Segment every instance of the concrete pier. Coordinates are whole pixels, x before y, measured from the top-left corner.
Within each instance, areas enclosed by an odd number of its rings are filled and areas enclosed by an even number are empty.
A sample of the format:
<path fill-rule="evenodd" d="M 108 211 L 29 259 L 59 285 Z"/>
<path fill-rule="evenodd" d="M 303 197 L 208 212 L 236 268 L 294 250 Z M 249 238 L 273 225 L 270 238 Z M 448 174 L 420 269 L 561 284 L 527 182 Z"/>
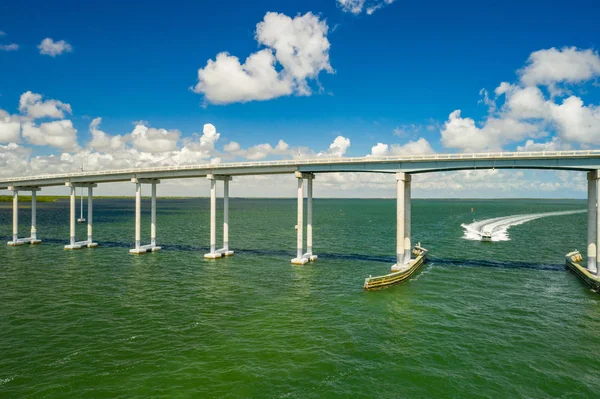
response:
<path fill-rule="evenodd" d="M 38 187 L 14 187 L 10 186 L 7 188 L 13 192 L 13 207 L 12 240 L 6 243 L 10 246 L 20 246 L 26 244 L 30 244 L 34 245 L 42 242 L 37 237 L 37 227 L 36 223 L 37 207 L 37 191 L 42 190 Z M 19 214 L 19 191 L 31 191 L 31 224 L 30 237 L 24 238 L 18 238 Z"/>
<path fill-rule="evenodd" d="M 411 253 L 412 249 L 411 242 L 411 176 L 406 173 L 404 183 L 404 236 L 404 264 L 408 264 L 411 259 Z"/>
<path fill-rule="evenodd" d="M 296 226 L 297 236 L 297 256 L 291 260 L 291 263 L 295 265 L 302 265 L 317 260 L 318 256 L 313 254 L 312 216 L 313 212 L 313 208 L 312 199 L 314 174 L 310 173 L 295 172 L 298 183 L 297 196 L 297 222 Z M 303 250 L 304 245 L 303 241 L 304 227 L 304 222 L 303 218 L 304 214 L 304 179 L 307 179 L 307 251 L 305 254 Z"/>
<path fill-rule="evenodd" d="M 597 203 L 600 198 L 600 185 L 598 181 L 600 177 L 600 172 L 597 170 L 591 172 L 592 181 L 588 180 L 588 184 L 592 183 L 592 188 L 588 188 L 588 194 L 593 190 L 591 198 L 588 198 L 588 212 L 592 207 L 592 216 L 595 220 L 591 223 L 593 231 L 590 231 L 588 225 L 588 240 L 590 237 L 595 244 L 595 248 L 588 248 L 588 250 L 595 250 L 594 252 L 596 256 L 596 265 L 590 269 L 590 272 L 597 275 L 600 268 L 598 253 L 598 248 L 600 248 L 600 212 L 598 212 Z"/>
<path fill-rule="evenodd" d="M 588 185 L 588 224 L 587 239 L 588 245 L 587 252 L 588 270 L 592 273 L 597 274 L 597 220 L 598 216 L 597 211 L 597 181 L 598 175 L 597 171 L 593 171 L 587 173 Z"/>
<path fill-rule="evenodd" d="M 211 183 L 210 206 L 210 252 L 203 256 L 207 259 L 217 259 L 226 256 L 232 256 L 235 252 L 229 249 L 229 183 L 232 179 L 231 176 L 223 175 L 211 175 L 206 176 Z M 223 247 L 219 249 L 216 248 L 216 212 L 217 190 L 217 181 L 223 181 Z"/>
<path fill-rule="evenodd" d="M 77 250 L 85 248 L 94 248 L 99 245 L 93 241 L 92 233 L 93 209 L 93 188 L 97 186 L 96 184 L 80 183 L 75 183 L 67 182 L 65 185 L 70 188 L 70 214 L 69 219 L 70 229 L 69 244 L 64 246 L 64 250 Z M 81 187 L 83 193 L 83 187 L 88 187 L 88 212 L 87 239 L 83 241 L 76 241 L 76 188 Z M 82 213 L 79 219 L 83 219 Z"/>
<path fill-rule="evenodd" d="M 156 252 L 161 250 L 161 247 L 156 245 L 156 185 L 160 183 L 160 181 L 156 179 L 142 179 L 134 178 L 130 180 L 136 185 L 135 210 L 135 248 L 129 250 L 130 254 L 144 254 L 150 252 Z M 148 245 L 141 245 L 141 206 L 142 184 L 151 184 L 151 243 Z"/>
<path fill-rule="evenodd" d="M 292 259 L 290 263 L 297 265 L 303 265 L 308 263 L 308 259 L 303 256 L 303 203 L 304 199 L 303 190 L 304 176 L 302 173 L 296 172 L 297 181 L 298 185 L 297 192 L 297 222 L 296 226 L 297 236 L 297 254 L 296 258 Z"/>
<path fill-rule="evenodd" d="M 392 272 L 403 270 L 410 261 L 411 255 L 410 226 L 411 192 L 411 176 L 406 173 L 400 172 L 396 173 L 397 209 L 396 217 L 397 221 L 396 226 L 397 230 L 396 241 L 396 254 L 397 262 L 391 268 Z"/>

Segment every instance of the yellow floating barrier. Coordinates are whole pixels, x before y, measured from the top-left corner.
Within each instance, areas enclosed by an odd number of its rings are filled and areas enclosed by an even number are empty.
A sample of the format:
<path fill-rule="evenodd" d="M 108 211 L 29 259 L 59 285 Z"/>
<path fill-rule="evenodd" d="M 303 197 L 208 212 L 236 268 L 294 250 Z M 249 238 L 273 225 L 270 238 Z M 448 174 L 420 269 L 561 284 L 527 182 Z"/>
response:
<path fill-rule="evenodd" d="M 598 293 L 600 293 L 600 276 L 591 273 L 588 269 L 581 266 L 579 262 L 583 262 L 583 258 L 579 251 L 574 251 L 566 255 L 566 267 L 574 273 L 578 277 L 587 285 L 592 289 Z"/>
<path fill-rule="evenodd" d="M 416 245 L 412 252 L 415 257 L 408 263 L 404 269 L 386 275 L 366 278 L 364 284 L 364 290 L 376 290 L 386 288 L 390 286 L 398 284 L 408 279 L 419 269 L 421 265 L 425 263 L 427 259 L 428 250 Z"/>

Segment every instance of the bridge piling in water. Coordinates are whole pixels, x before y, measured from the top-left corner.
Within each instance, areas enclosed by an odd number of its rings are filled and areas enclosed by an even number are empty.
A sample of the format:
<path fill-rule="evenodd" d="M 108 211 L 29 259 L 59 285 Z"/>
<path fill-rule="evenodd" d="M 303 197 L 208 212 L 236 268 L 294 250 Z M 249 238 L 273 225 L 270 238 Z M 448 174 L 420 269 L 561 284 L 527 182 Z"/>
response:
<path fill-rule="evenodd" d="M 410 225 L 411 221 L 411 177 L 409 173 L 399 172 L 396 175 L 396 187 L 397 199 L 396 226 L 397 230 L 396 239 L 396 263 L 391 268 L 392 272 L 401 270 L 410 262 L 411 256 L 411 241 L 410 237 L 411 233 Z"/>
<path fill-rule="evenodd" d="M 587 239 L 588 247 L 587 252 L 588 270 L 592 273 L 597 273 L 597 223 L 598 225 L 597 216 L 597 181 L 598 175 L 597 171 L 592 171 L 587 173 L 588 187 L 588 221 Z"/>
<path fill-rule="evenodd" d="M 98 244 L 93 242 L 92 232 L 93 214 L 93 188 L 98 186 L 97 184 L 91 183 L 76 183 L 68 182 L 64 184 L 70 188 L 70 208 L 69 219 L 70 229 L 69 244 L 64 246 L 64 250 L 76 250 L 84 248 L 93 248 L 98 246 Z M 76 190 L 77 186 L 82 188 L 87 187 L 88 193 L 87 240 L 81 241 L 76 241 Z"/>
<path fill-rule="evenodd" d="M 13 192 L 13 207 L 12 240 L 7 243 L 10 246 L 18 246 L 26 244 L 37 244 L 41 243 L 41 240 L 37 239 L 36 211 L 37 205 L 37 191 L 42 190 L 38 187 L 22 187 L 10 186 L 7 188 Z M 26 238 L 18 238 L 19 213 L 18 194 L 19 191 L 31 191 L 31 224 L 30 237 Z"/>
<path fill-rule="evenodd" d="M 291 259 L 291 263 L 295 265 L 303 265 L 309 262 L 315 261 L 318 257 L 312 253 L 313 248 L 312 231 L 312 193 L 314 174 L 310 173 L 297 172 L 294 172 L 298 182 L 297 197 L 297 222 L 296 226 L 297 234 L 297 251 L 296 258 Z M 304 236 L 304 219 L 303 221 L 304 211 L 303 207 L 304 203 L 304 179 L 308 180 L 307 187 L 307 252 L 304 254 L 304 244 L 303 240 Z"/>
<path fill-rule="evenodd" d="M 203 256 L 207 259 L 217 259 L 226 256 L 232 256 L 235 252 L 229 249 L 229 183 L 232 179 L 232 177 L 227 175 L 214 175 L 210 174 L 206 176 L 211 183 L 210 206 L 210 252 Z M 223 181 L 223 247 L 220 249 L 216 249 L 216 212 L 217 190 L 217 181 Z"/>
<path fill-rule="evenodd" d="M 161 247 L 156 245 L 156 185 L 160 183 L 160 180 L 156 179 L 144 179 L 132 178 L 131 181 L 136 184 L 136 197 L 135 202 L 136 206 L 135 213 L 135 248 L 128 251 L 132 254 L 143 254 L 149 252 L 156 252 L 161 250 Z M 151 243 L 148 245 L 141 245 L 141 204 L 142 184 L 151 184 Z"/>

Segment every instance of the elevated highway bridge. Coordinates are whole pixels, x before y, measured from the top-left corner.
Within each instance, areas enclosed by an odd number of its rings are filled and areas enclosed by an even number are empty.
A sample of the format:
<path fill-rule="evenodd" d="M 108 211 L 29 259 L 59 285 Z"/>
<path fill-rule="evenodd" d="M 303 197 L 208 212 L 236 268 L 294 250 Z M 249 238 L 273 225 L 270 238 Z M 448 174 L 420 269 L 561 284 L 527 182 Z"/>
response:
<path fill-rule="evenodd" d="M 70 240 L 65 249 L 91 248 L 97 246 L 92 237 L 93 188 L 100 184 L 129 181 L 136 184 L 136 219 L 135 247 L 129 252 L 137 254 L 161 250 L 156 243 L 156 186 L 164 179 L 208 178 L 211 184 L 210 252 L 204 256 L 213 259 L 234 254 L 229 247 L 228 222 L 229 183 L 235 177 L 244 176 L 278 174 L 292 174 L 297 178 L 298 196 L 297 252 L 292 264 L 303 264 L 318 259 L 312 250 L 312 191 L 315 174 L 324 173 L 345 173 L 352 172 L 397 174 L 397 211 L 396 268 L 410 262 L 411 252 L 411 174 L 466 170 L 493 169 L 520 169 L 565 170 L 587 172 L 588 179 L 588 270 L 598 276 L 597 250 L 600 246 L 600 215 L 597 209 L 599 190 L 600 150 L 580 150 L 576 151 L 503 152 L 387 156 L 383 157 L 321 158 L 302 160 L 288 160 L 189 165 L 81 172 L 47 175 L 0 178 L 0 189 L 13 191 L 13 236 L 8 245 L 36 244 L 40 242 L 37 236 L 36 215 L 36 194 L 42 187 L 65 186 L 70 187 Z M 75 237 L 75 187 L 88 187 L 88 240 L 77 241 Z M 27 238 L 18 238 L 18 192 L 32 192 L 32 209 L 31 236 Z M 151 184 L 151 231 L 150 244 L 142 246 L 140 237 L 141 209 L 141 184 Z M 216 185 L 219 180 L 224 186 L 224 205 L 223 248 L 216 249 Z M 306 249 L 304 253 L 304 183 L 305 179 L 307 200 Z"/>

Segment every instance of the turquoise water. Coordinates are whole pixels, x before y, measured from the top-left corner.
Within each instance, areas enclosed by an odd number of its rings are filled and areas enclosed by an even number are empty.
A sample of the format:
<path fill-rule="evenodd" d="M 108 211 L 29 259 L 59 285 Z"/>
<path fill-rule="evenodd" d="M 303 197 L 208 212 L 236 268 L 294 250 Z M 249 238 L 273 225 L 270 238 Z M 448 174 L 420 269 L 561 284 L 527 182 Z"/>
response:
<path fill-rule="evenodd" d="M 158 242 L 165 251 L 141 256 L 128 255 L 134 236 L 133 199 L 95 200 L 95 238 L 103 247 L 72 252 L 61 249 L 68 239 L 68 202 L 40 203 L 38 211 L 40 246 L 0 247 L 0 397 L 164 398 L 229 397 L 291 398 L 344 397 L 370 398 L 433 397 L 487 398 L 526 397 L 592 398 L 600 391 L 600 297 L 563 268 L 564 254 L 574 249 L 585 249 L 587 213 L 542 218 L 508 229 L 509 241 L 486 243 L 464 239 L 461 224 L 501 216 L 586 209 L 585 200 L 413 200 L 413 239 L 430 249 L 431 261 L 410 282 L 384 291 L 364 292 L 361 287 L 366 276 L 386 273 L 395 260 L 395 200 L 315 200 L 314 227 L 316 263 L 300 267 L 289 265 L 295 254 L 295 200 L 231 199 L 230 240 L 236 256 L 211 262 L 202 259 L 208 245 L 208 203 L 206 199 L 158 200 Z M 11 204 L 0 204 L 0 236 L 8 240 L 11 234 Z M 28 236 L 29 209 L 21 208 L 21 236 Z M 149 238 L 149 213 L 144 213 L 144 241 Z M 85 237 L 85 226 L 78 226 L 80 240 Z"/>

